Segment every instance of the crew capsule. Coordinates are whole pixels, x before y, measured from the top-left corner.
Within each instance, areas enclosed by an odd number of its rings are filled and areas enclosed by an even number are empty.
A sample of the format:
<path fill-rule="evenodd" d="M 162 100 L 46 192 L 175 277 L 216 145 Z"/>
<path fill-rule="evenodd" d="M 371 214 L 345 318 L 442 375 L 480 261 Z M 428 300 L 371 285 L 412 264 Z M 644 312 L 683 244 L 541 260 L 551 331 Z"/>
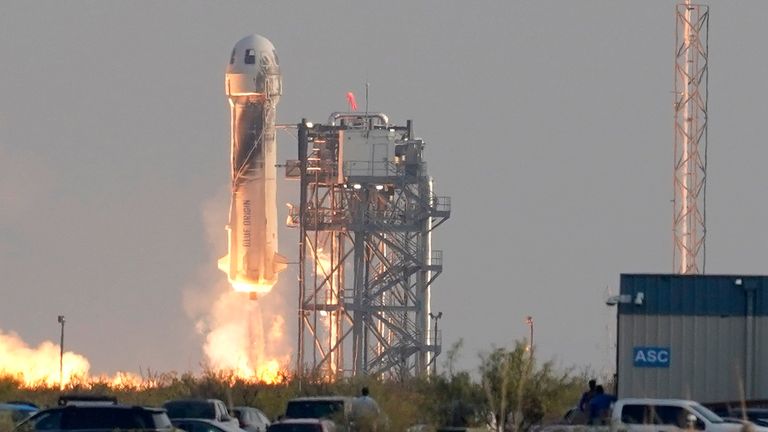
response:
<path fill-rule="evenodd" d="M 226 70 L 225 81 L 225 91 L 228 96 L 264 95 L 274 99 L 282 94 L 282 85 L 278 58 L 274 45 L 267 39 L 259 35 L 250 35 L 238 41 L 232 51 L 229 63 Z"/>

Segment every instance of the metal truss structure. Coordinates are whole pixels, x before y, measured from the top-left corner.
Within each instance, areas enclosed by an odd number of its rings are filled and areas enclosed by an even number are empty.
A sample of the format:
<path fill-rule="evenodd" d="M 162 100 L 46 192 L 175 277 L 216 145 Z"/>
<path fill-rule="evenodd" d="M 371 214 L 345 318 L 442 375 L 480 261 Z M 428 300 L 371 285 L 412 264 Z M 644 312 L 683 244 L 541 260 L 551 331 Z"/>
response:
<path fill-rule="evenodd" d="M 397 379 L 428 374 L 441 348 L 440 335 L 431 323 L 430 294 L 432 284 L 442 271 L 442 252 L 431 250 L 431 232 L 450 217 L 450 198 L 436 196 L 423 158 L 424 142 L 413 138 L 411 121 L 406 127 L 390 125 L 385 114 L 334 113 L 327 125 L 298 124 L 299 161 L 288 161 L 286 175 L 300 180 L 300 204 L 291 208 L 288 224 L 300 228 L 299 299 L 297 370 L 316 379 L 331 380 L 346 376 L 373 375 Z"/>
<path fill-rule="evenodd" d="M 674 202 L 673 226 L 674 240 L 673 271 L 680 274 L 704 274 L 706 258 L 705 252 L 706 222 L 705 214 L 706 202 L 707 136 L 708 36 L 709 17 L 708 6 L 692 4 L 688 1 L 676 7 L 676 44 L 675 89 Z"/>

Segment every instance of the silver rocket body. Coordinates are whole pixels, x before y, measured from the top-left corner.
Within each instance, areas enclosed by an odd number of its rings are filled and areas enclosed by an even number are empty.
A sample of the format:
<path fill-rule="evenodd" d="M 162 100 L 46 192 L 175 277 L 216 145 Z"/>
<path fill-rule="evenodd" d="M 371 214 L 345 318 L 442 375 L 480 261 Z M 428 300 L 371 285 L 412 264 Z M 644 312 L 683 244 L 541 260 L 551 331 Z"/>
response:
<path fill-rule="evenodd" d="M 235 290 L 254 293 L 267 293 L 277 281 L 278 273 L 286 267 L 286 259 L 277 253 L 276 148 L 275 109 L 282 91 L 282 85 L 278 59 L 273 44 L 261 35 L 251 35 L 240 40 L 234 47 L 225 75 L 225 90 L 231 108 L 231 202 L 228 226 L 228 255 L 219 260 L 219 268 L 228 274 L 229 281 Z"/>

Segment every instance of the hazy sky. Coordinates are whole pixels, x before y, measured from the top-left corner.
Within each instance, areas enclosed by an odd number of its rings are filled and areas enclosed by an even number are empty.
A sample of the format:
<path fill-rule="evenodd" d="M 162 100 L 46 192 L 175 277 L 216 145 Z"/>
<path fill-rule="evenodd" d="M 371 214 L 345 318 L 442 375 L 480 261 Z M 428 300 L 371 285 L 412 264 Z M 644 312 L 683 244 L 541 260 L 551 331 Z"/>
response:
<path fill-rule="evenodd" d="M 403 0 L 379 2 L 325 1 L 2 2 L 0 15 L 0 330 L 17 332 L 30 345 L 58 337 L 57 314 L 67 315 L 67 347 L 89 358 L 94 372 L 199 369 L 202 340 L 184 306 L 185 291 L 217 276 L 215 258 L 224 254 L 229 160 L 229 112 L 223 89 L 224 69 L 235 41 L 252 32 L 269 37 L 280 55 L 285 91 L 278 107 L 278 122 L 294 123 L 303 117 L 323 123 L 330 112 L 345 109 L 345 92 L 355 90 L 361 103 L 366 80 L 371 83 L 370 109 L 387 112 L 397 124 L 413 118 L 417 135 L 427 140 L 427 159 L 439 194 L 453 196 L 453 217 L 436 231 L 434 247 L 445 252 L 445 270 L 433 289 L 433 309 L 445 313 L 440 325 L 445 346 L 464 338 L 460 368 L 476 369 L 477 353 L 527 336 L 525 315 L 533 315 L 539 355 L 570 365 L 603 368 L 611 363 L 613 312 L 603 304 L 608 291 L 616 289 L 620 272 L 669 272 L 672 266 L 671 220 L 672 216 L 674 1 L 520 1 L 472 2 Z M 708 272 L 766 274 L 768 204 L 764 202 L 768 154 L 763 134 L 768 112 L 768 59 L 765 55 L 767 1 L 710 1 L 710 139 Z M 281 229 L 280 250 L 294 261 L 297 254 L 297 231 Z M 295 138 L 280 132 L 278 161 L 296 157 Z M 288 305 L 296 305 L 295 280 L 286 276 L 279 287 Z M 285 201 L 297 201 L 294 185 L 280 181 L 281 217 Z"/>

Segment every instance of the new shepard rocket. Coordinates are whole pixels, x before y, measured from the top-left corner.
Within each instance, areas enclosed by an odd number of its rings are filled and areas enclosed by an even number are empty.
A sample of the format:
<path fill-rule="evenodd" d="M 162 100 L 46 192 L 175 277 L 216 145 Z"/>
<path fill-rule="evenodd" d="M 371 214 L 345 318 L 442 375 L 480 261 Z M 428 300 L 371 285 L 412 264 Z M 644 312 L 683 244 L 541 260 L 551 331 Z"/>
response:
<path fill-rule="evenodd" d="M 278 60 L 273 44 L 267 39 L 258 35 L 251 35 L 240 40 L 233 49 L 225 77 L 225 90 L 231 109 L 231 184 L 232 192 L 228 226 L 228 255 L 219 260 L 219 268 L 228 274 L 229 281 L 235 290 L 252 293 L 252 299 L 256 294 L 269 292 L 277 280 L 278 273 L 286 267 L 286 259 L 277 253 L 276 162 L 276 146 L 275 109 L 282 91 L 282 86 Z"/>

